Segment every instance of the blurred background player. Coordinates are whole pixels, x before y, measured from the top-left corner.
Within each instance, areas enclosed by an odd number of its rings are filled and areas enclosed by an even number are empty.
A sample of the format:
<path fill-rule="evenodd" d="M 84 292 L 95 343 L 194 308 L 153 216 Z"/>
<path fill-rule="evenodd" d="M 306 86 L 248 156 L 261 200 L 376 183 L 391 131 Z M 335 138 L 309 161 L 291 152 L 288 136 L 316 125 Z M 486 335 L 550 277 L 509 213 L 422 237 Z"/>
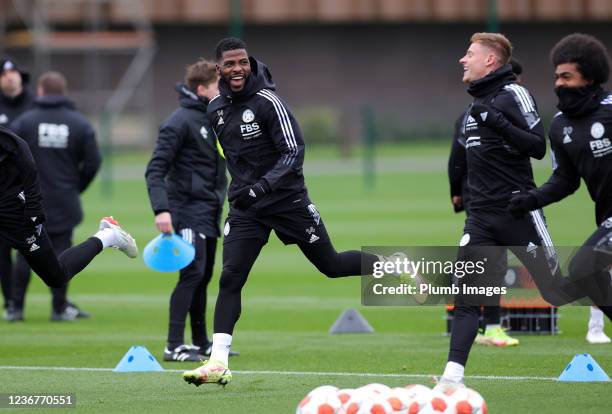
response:
<path fill-rule="evenodd" d="M 554 118 L 550 127 L 549 134 L 553 158 L 553 173 L 546 183 L 540 187 L 515 196 L 510 201 L 510 211 L 519 216 L 563 199 L 576 191 L 582 178 L 595 205 L 595 217 L 598 228 L 584 243 L 570 263 L 569 274 L 572 279 L 587 287 L 585 292 L 599 308 L 591 308 L 591 318 L 588 325 L 587 341 L 591 343 L 609 343 L 610 339 L 603 331 L 604 324 L 603 313 L 612 318 L 611 276 L 609 272 L 612 264 L 612 142 L 609 134 L 612 130 L 612 94 L 601 87 L 609 79 L 610 58 L 604 45 L 593 36 L 576 33 L 563 38 L 552 48 L 550 56 L 554 67 L 555 87 L 560 112 Z"/>
<path fill-rule="evenodd" d="M 231 373 L 228 367 L 228 356 L 232 341 L 232 334 L 241 312 L 241 292 L 254 263 L 273 230 L 284 244 L 296 244 L 310 262 L 329 278 L 335 278 L 362 274 L 362 260 L 366 269 L 371 269 L 379 257 L 358 251 L 337 252 L 330 239 L 323 221 L 316 207 L 309 198 L 303 177 L 304 143 L 301 131 L 293 115 L 276 93 L 270 72 L 264 64 L 248 55 L 246 43 L 236 38 L 224 38 L 217 44 L 216 53 L 220 93 L 210 101 L 208 112 L 212 126 L 222 146 L 232 180 L 229 191 L 230 211 L 224 228 L 223 269 L 220 280 L 220 288 L 215 309 L 213 342 L 210 360 L 200 367 L 183 373 L 184 380 L 192 384 L 215 383 L 225 385 L 231 381 Z"/>
<path fill-rule="evenodd" d="M 54 250 L 44 225 L 46 218 L 46 214 L 43 208 L 37 169 L 28 144 L 22 139 L 7 129 L 0 127 L 0 200 L 0 239 L 4 240 L 13 248 L 20 252 L 34 272 L 50 287 L 58 288 L 65 285 L 82 270 L 105 248 L 116 248 L 131 258 L 137 257 L 138 249 L 134 238 L 119 226 L 118 222 L 111 217 L 105 217 L 100 221 L 99 230 L 94 235 L 83 242 L 64 251 L 58 256 Z"/>
<path fill-rule="evenodd" d="M 72 246 L 73 233 L 76 226 L 81 223 L 83 217 L 80 196 L 90 185 L 101 165 L 101 157 L 96 140 L 95 131 L 86 118 L 76 111 L 74 104 L 67 95 L 67 82 L 64 76 L 57 72 L 47 72 L 40 77 L 37 84 L 37 98 L 32 109 L 28 110 L 11 123 L 11 129 L 27 142 L 32 152 L 39 174 L 44 207 L 47 213 L 46 229 L 55 251 L 57 255 Z M 10 319 L 15 321 L 22 320 L 26 292 L 30 280 L 31 270 L 22 254 L 18 254 L 15 262 L 13 298 L 14 308 Z M 52 288 L 52 321 L 67 321 L 90 316 L 67 299 L 68 284 L 58 288 Z"/>
<path fill-rule="evenodd" d="M 451 197 L 451 202 L 456 213 L 463 211 L 469 216 L 469 194 L 467 182 L 467 163 L 465 146 L 466 140 L 463 129 L 467 117 L 469 113 L 464 111 L 455 122 L 454 132 L 448 164 L 448 169 Z M 483 306 L 481 310 L 482 322 L 475 340 L 477 344 L 503 347 L 516 346 L 520 343 L 518 339 L 512 337 L 501 327 L 500 306 Z M 520 79 L 523 69 L 519 61 L 512 57 L 509 62 L 516 77 L 516 82 L 520 84 Z M 501 255 L 498 267 L 494 272 L 505 274 L 507 270 L 507 255 Z"/>
<path fill-rule="evenodd" d="M 4 58 L 0 60 L 0 125 L 8 127 L 12 121 L 24 112 L 32 107 L 35 97 L 28 88 L 30 77 L 29 73 L 19 67 L 15 61 L 9 58 Z"/>
<path fill-rule="evenodd" d="M 22 113 L 28 109 L 33 105 L 34 97 L 27 87 L 30 79 L 29 73 L 17 66 L 16 62 L 12 59 L 6 57 L 0 60 L 0 125 L 6 127 Z M 4 307 L 3 318 L 7 320 L 12 320 L 14 316 L 13 312 L 12 297 L 13 282 L 12 280 L 13 270 L 11 253 L 11 249 L 6 241 L 0 239 L 0 284 L 2 291 L 4 302 Z"/>
<path fill-rule="evenodd" d="M 163 359 L 169 361 L 200 361 L 210 354 L 212 345 L 207 336 L 205 318 L 207 287 L 213 275 L 217 241 L 220 236 L 220 221 L 227 188 L 225 164 L 217 149 L 217 141 L 206 114 L 209 100 L 218 93 L 218 79 L 215 63 L 201 59 L 186 68 L 185 83 L 176 85 L 180 106 L 161 126 L 156 146 L 146 171 L 147 187 L 157 229 L 165 234 L 175 231 L 196 248 L 194 261 L 179 272 L 179 279 L 170 297 L 168 337 Z M 185 321 L 189 313 L 193 345 L 184 344 Z"/>

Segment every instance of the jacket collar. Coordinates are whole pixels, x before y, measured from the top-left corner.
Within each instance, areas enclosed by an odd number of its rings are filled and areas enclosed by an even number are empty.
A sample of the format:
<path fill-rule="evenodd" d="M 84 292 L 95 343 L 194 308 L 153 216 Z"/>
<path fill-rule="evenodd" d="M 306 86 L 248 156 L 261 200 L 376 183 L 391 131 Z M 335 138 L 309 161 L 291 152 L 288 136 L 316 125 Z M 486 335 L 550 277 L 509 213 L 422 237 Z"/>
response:
<path fill-rule="evenodd" d="M 35 105 L 42 107 L 65 107 L 71 109 L 75 109 L 76 107 L 74 103 L 71 99 L 64 95 L 49 95 L 45 96 L 39 97 L 35 99 Z"/>
<path fill-rule="evenodd" d="M 487 96 L 500 89 L 504 86 L 516 82 L 516 77 L 512 70 L 511 64 L 506 64 L 482 78 L 475 81 L 471 82 L 467 90 L 470 95 L 477 98 Z"/>
<path fill-rule="evenodd" d="M 21 94 L 14 97 L 9 97 L 1 93 L 0 94 L 0 99 L 5 102 L 6 105 L 13 107 L 17 107 L 28 101 L 30 102 L 34 99 L 31 92 L 28 89 L 24 88 Z"/>
<path fill-rule="evenodd" d="M 192 109 L 196 109 L 201 111 L 206 112 L 207 106 L 209 102 L 208 98 L 204 98 L 200 97 L 196 94 L 189 90 L 185 84 L 181 83 L 177 83 L 175 86 L 175 90 L 179 93 L 179 102 L 182 107 Z"/>

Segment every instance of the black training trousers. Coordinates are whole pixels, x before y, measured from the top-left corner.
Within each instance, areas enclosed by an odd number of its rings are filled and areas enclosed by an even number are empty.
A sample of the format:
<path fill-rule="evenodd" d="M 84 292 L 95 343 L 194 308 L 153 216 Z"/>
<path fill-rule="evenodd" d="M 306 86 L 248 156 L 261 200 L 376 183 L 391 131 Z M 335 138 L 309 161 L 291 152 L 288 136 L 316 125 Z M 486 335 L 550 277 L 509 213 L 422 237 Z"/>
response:
<path fill-rule="evenodd" d="M 23 255 L 18 252 L 14 269 L 13 278 L 13 300 L 15 308 L 19 309 L 23 309 L 25 304 L 25 297 L 31 277 L 31 269 Z M 55 254 L 59 255 L 71 247 L 73 234 L 72 230 L 60 233 L 49 233 L 48 236 L 51 242 Z M 67 305 L 67 296 L 68 284 L 60 287 L 54 287 L 50 288 L 52 296 L 52 307 L 54 312 L 59 313 L 63 312 Z"/>
<path fill-rule="evenodd" d="M 194 345 L 204 348 L 208 342 L 206 330 L 205 317 L 207 293 L 207 287 L 213 274 L 217 242 L 217 238 L 210 237 L 186 227 L 178 232 L 185 240 L 195 247 L 195 258 L 188 266 L 180 270 L 179 279 L 170 297 L 168 343 L 169 350 L 183 344 L 186 319 L 189 313 L 192 336 L 192 341 Z"/>
<path fill-rule="evenodd" d="M 612 276 L 611 272 L 612 260 L 612 216 L 601 224 L 596 230 L 584 243 L 573 256 L 569 266 L 569 277 L 575 285 L 582 286 L 582 292 L 591 299 L 593 303 L 599 307 L 606 315 L 612 321 Z"/>
<path fill-rule="evenodd" d="M 504 208 L 491 208 L 487 210 L 472 210 L 466 222 L 457 260 L 473 261 L 486 260 L 490 265 L 486 266 L 485 277 L 455 279 L 454 283 L 460 287 L 464 284 L 477 285 L 484 280 L 488 286 L 500 286 L 503 274 L 496 269 L 506 251 L 495 246 L 507 246 L 528 269 L 545 300 L 556 305 L 569 302 L 568 296 L 561 287 L 563 280 L 541 210 L 534 211 L 524 219 L 515 219 Z M 465 365 L 478 329 L 479 312 L 482 298 L 472 298 L 460 294 L 455 297 L 455 307 L 451 333 L 450 347 L 448 360 Z M 485 305 L 494 305 L 499 303 L 499 296 L 492 296 Z"/>
<path fill-rule="evenodd" d="M 4 309 L 8 308 L 13 296 L 12 291 L 13 284 L 12 279 L 12 268 L 11 247 L 6 240 L 0 240 L 0 285 L 4 301 Z"/>
<path fill-rule="evenodd" d="M 241 291 L 247 280 L 248 275 L 254 263 L 266 241 L 261 239 L 236 239 L 229 243 L 225 243 L 223 247 L 223 269 L 220 280 L 220 288 L 215 309 L 214 324 L 214 332 L 232 334 L 241 312 Z M 312 264 L 322 273 L 331 278 L 335 278 L 362 274 L 362 257 L 365 253 L 358 251 L 347 251 L 338 253 L 330 242 L 326 243 L 298 243 L 299 248 Z M 367 254 L 365 258 L 366 263 L 365 268 L 371 271 L 374 262 L 378 260 L 378 256 Z"/>
<path fill-rule="evenodd" d="M 53 246 L 43 225 L 33 226 L 24 219 L 22 223 L 0 223 L 0 239 L 6 242 L 21 253 L 31 268 L 44 282 L 48 286 L 54 288 L 63 287 L 77 274 L 84 269 L 103 248 L 102 242 L 98 238 L 92 237 L 77 245 L 66 250 L 58 256 L 54 251 Z"/>
<path fill-rule="evenodd" d="M 220 288 L 215 309 L 214 324 L 214 332 L 232 334 L 241 312 L 241 291 L 254 263 L 273 230 L 284 244 L 296 244 L 311 263 L 322 273 L 331 278 L 336 278 L 354 275 L 371 274 L 374 263 L 379 260 L 376 255 L 354 251 L 337 252 L 333 246 L 320 213 L 306 193 L 298 193 L 269 208 L 264 212 L 251 213 L 239 211 L 231 208 L 224 227 L 223 268 L 220 280 Z"/>

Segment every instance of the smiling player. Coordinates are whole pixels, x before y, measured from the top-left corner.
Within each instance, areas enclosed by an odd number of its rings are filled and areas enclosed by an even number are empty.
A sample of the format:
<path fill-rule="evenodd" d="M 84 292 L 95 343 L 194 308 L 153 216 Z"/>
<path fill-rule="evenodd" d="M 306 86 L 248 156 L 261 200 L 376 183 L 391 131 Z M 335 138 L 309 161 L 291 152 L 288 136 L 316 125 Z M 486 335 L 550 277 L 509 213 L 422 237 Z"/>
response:
<path fill-rule="evenodd" d="M 261 62 L 248 55 L 246 44 L 241 39 L 227 38 L 219 42 L 216 49 L 220 94 L 210 101 L 208 112 L 212 127 L 223 149 L 232 181 L 229 190 L 230 211 L 224 228 L 223 271 L 220 280 L 220 288 L 215 310 L 212 352 L 210 359 L 202 367 L 182 374 L 186 382 L 198 385 L 205 383 L 227 384 L 231 379 L 231 373 L 227 366 L 233 330 L 241 311 L 241 292 L 252 266 L 273 229 L 284 244 L 296 244 L 312 264 L 329 278 L 335 278 L 362 274 L 362 260 L 365 269 L 372 269 L 374 262 L 381 260 L 378 256 L 357 251 L 338 252 L 334 249 L 320 214 L 308 195 L 303 176 L 304 142 L 300 129 L 292 113 L 275 92 L 275 86 L 268 68 Z"/>

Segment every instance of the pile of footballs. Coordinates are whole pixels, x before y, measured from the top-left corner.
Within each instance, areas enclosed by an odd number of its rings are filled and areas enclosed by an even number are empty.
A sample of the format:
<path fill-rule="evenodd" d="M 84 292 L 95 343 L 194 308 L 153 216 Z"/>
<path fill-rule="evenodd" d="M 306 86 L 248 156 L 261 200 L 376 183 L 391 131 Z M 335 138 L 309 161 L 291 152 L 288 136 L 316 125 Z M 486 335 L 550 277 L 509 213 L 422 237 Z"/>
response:
<path fill-rule="evenodd" d="M 415 384 L 392 388 L 380 383 L 371 383 L 355 389 L 340 389 L 331 385 L 319 386 L 308 393 L 299 404 L 296 410 L 296 414 L 442 414 L 487 414 L 486 402 L 478 392 L 466 387 L 461 387 L 449 389 L 444 392 L 433 390 L 423 385 Z"/>

